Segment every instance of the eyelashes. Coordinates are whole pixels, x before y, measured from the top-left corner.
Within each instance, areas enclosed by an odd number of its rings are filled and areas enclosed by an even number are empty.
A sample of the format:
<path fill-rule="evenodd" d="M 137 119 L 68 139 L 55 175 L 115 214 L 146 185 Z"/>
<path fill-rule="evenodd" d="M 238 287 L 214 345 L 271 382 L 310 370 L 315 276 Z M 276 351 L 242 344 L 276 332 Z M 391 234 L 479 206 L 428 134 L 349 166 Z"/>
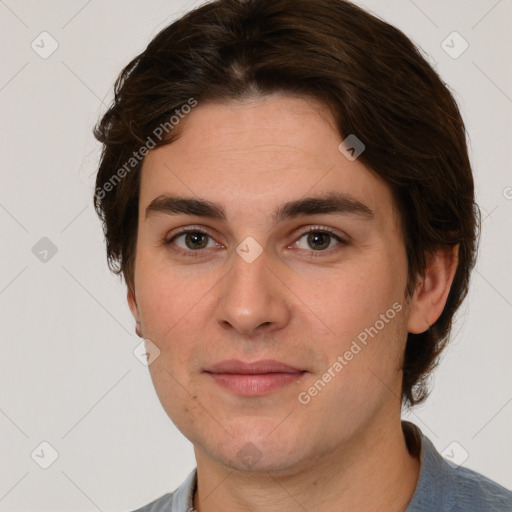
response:
<path fill-rule="evenodd" d="M 168 242 L 169 244 L 175 242 L 177 239 L 184 238 L 185 244 L 192 252 L 194 252 L 211 247 L 209 242 L 213 240 L 213 239 L 209 234 L 202 231 L 194 230 L 189 230 L 179 233 L 181 234 L 176 235 Z M 186 251 L 186 247 L 181 247 L 181 249 Z"/>
<path fill-rule="evenodd" d="M 296 235 L 295 241 L 288 245 L 287 248 L 296 251 L 303 251 L 311 256 L 322 256 L 323 254 L 332 255 L 333 252 L 349 244 L 347 240 L 327 227 L 319 226 L 311 226 Z M 222 249 L 224 246 L 215 241 L 213 237 L 204 228 L 192 226 L 180 229 L 180 231 L 164 241 L 165 245 L 175 252 L 188 257 L 193 257 L 204 256 L 208 249 Z"/>
<path fill-rule="evenodd" d="M 306 243 L 310 247 L 303 247 L 304 250 L 310 250 L 315 253 L 331 250 L 333 246 L 332 242 L 335 242 L 333 247 L 337 247 L 340 244 L 347 244 L 344 240 L 336 234 L 330 230 L 325 228 L 309 228 L 308 230 L 300 235 L 298 240 L 293 244 L 299 247 L 299 242 L 304 238 L 306 239 Z M 324 245 L 327 239 L 327 246 Z M 316 245 L 315 249 L 310 248 Z"/>

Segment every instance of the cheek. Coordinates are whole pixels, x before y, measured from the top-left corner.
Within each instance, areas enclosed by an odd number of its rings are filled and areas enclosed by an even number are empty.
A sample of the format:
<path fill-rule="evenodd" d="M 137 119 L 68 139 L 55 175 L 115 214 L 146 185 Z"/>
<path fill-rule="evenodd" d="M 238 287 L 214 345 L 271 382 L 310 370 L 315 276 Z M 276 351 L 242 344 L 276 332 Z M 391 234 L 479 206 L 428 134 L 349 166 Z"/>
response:
<path fill-rule="evenodd" d="M 195 341 L 202 338 L 195 333 L 201 330 L 199 323 L 204 316 L 200 310 L 201 302 L 198 287 L 190 284 L 186 285 L 179 276 L 153 269 L 143 272 L 141 267 L 137 297 L 139 310 L 144 337 L 150 339 L 158 348 L 160 352 L 158 358 L 148 367 L 157 394 L 165 410 L 171 410 L 179 416 L 188 395 L 181 396 L 185 390 L 191 388 L 190 373 L 194 356 L 200 349 Z"/>
<path fill-rule="evenodd" d="M 182 330 L 185 324 L 192 329 L 196 326 L 202 317 L 195 311 L 200 309 L 202 300 L 214 284 L 213 276 L 191 274 L 193 272 L 187 268 L 173 267 L 142 252 L 138 261 L 136 289 L 138 306 L 145 335 L 154 337 L 163 343 L 177 331 Z M 195 320 L 191 327 L 187 325 L 192 316 Z"/>
<path fill-rule="evenodd" d="M 150 374 L 159 399 L 165 409 L 180 429 L 188 416 L 196 414 L 197 403 L 193 400 L 198 354 L 202 353 L 201 340 L 204 340 L 205 329 L 202 324 L 208 317 L 203 310 L 205 293 L 211 288 L 199 279 L 186 278 L 180 272 L 152 265 L 140 265 L 139 270 L 139 286 L 137 296 L 144 337 L 152 340 L 160 350 L 159 356 L 149 367 Z"/>
<path fill-rule="evenodd" d="M 161 354 L 161 357 L 154 361 L 149 368 L 152 382 L 161 405 L 177 428 L 190 440 L 194 442 L 197 431 L 202 432 L 204 437 L 208 436 L 212 428 L 210 417 L 207 413 L 209 408 L 205 407 L 202 387 L 197 385 L 187 372 L 179 370 L 186 365 L 179 363 L 180 354 Z"/>
<path fill-rule="evenodd" d="M 313 280 L 305 287 L 311 290 L 308 305 L 329 329 L 330 335 L 319 335 L 317 347 L 321 347 L 327 366 L 336 377 L 323 374 L 329 382 L 327 392 L 323 392 L 315 407 L 332 407 L 334 411 L 344 410 L 351 419 L 355 421 L 367 412 L 373 410 L 390 395 L 390 389 L 399 394 L 398 386 L 400 382 L 399 363 L 405 347 L 406 333 L 404 321 L 405 306 L 403 300 L 406 281 L 406 259 L 403 253 L 388 254 L 385 250 L 378 250 L 369 257 L 354 260 L 325 280 L 327 284 L 323 290 L 312 286 Z"/>
<path fill-rule="evenodd" d="M 363 422 L 368 421 L 386 404 L 400 395 L 401 384 L 400 361 L 403 353 L 406 336 L 403 319 L 404 310 L 397 301 L 386 309 L 382 309 L 386 322 L 377 315 L 371 314 L 364 318 L 360 315 L 355 320 L 347 311 L 340 315 L 335 327 L 336 331 L 347 333 L 337 337 L 330 345 L 324 344 L 324 350 L 329 352 L 327 365 L 322 374 L 314 375 L 303 391 L 302 398 L 311 402 L 305 407 L 305 413 L 324 417 L 323 435 L 335 435 L 338 428 L 349 433 Z M 361 313 L 356 308 L 355 315 Z"/>
<path fill-rule="evenodd" d="M 303 299 L 313 315 L 317 317 L 328 329 L 332 333 L 331 341 L 338 345 L 354 338 L 365 329 L 373 325 L 397 302 L 402 303 L 405 280 L 399 264 L 394 265 L 389 257 L 379 261 L 368 258 L 364 261 L 325 271 L 322 275 L 308 276 L 304 274 L 296 282 L 294 288 L 296 295 Z M 389 313 L 394 317 L 394 309 Z"/>

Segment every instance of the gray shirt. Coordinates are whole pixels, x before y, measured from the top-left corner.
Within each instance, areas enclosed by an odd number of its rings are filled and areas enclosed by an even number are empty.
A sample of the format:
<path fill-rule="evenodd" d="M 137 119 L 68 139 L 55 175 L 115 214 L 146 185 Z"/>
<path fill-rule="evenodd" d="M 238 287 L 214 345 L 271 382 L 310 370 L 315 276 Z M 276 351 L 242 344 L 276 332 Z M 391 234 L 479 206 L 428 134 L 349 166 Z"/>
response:
<path fill-rule="evenodd" d="M 480 474 L 469 469 L 455 466 L 442 457 L 428 438 L 424 435 L 418 427 L 409 422 L 401 421 L 408 448 L 411 454 L 420 456 L 421 468 L 417 485 L 411 501 L 405 512 L 512 512 L 512 492 Z M 193 498 L 197 483 L 196 469 L 194 469 L 180 487 L 172 493 L 167 494 L 134 512 L 193 512 Z"/>

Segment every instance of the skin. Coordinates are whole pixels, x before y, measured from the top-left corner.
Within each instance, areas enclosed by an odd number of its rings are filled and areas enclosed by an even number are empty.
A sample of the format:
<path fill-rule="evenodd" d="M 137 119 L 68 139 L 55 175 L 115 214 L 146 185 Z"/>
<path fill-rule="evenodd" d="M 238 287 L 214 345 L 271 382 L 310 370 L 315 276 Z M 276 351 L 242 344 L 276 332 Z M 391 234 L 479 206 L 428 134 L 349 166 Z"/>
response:
<path fill-rule="evenodd" d="M 199 483 L 193 506 L 200 512 L 220 510 L 264 511 L 402 511 L 413 496 L 419 473 L 419 461 L 408 453 L 401 427 L 401 366 L 408 332 L 421 333 L 436 321 L 443 309 L 457 265 L 456 250 L 435 252 L 412 297 L 406 300 L 407 259 L 398 215 L 388 186 L 356 159 L 350 162 L 338 149 L 341 139 L 327 110 L 312 100 L 278 94 L 236 102 L 199 104 L 183 121 L 181 137 L 171 144 L 151 151 L 144 160 L 141 181 L 134 289 L 128 291 L 128 303 L 143 336 L 156 345 L 161 353 L 150 366 L 152 380 L 165 412 L 194 445 Z M 296 381 L 263 396 L 240 396 L 218 385 L 204 370 L 214 363 L 232 358 L 250 362 L 269 358 L 306 370 Z M 281 204 L 308 196 L 321 196 L 332 191 L 346 194 L 371 208 L 372 217 L 344 213 L 304 215 L 275 223 L 272 214 Z M 396 302 L 403 307 L 308 404 L 299 403 L 298 396 L 317 382 L 364 329 L 374 325 Z M 217 202 L 226 212 L 226 221 L 186 214 L 146 213 L 147 206 L 162 193 Z M 311 247 L 304 231 L 311 227 L 331 230 L 349 243 L 338 243 L 335 237 L 320 238 L 328 248 Z M 264 251 L 249 264 L 235 250 L 248 235 L 254 238 Z M 189 249 L 190 237 L 177 236 L 182 227 L 204 231 L 211 237 L 199 238 L 200 249 Z M 250 465 L 239 453 L 249 445 L 255 454 Z"/>

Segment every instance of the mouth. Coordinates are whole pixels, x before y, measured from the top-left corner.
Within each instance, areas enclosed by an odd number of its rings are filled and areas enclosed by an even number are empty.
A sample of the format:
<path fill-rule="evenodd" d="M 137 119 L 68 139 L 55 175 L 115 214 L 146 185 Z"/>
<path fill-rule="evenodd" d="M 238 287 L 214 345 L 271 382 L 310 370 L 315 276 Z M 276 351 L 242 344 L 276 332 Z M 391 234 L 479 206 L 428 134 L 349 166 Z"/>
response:
<path fill-rule="evenodd" d="M 307 371 L 289 365 L 275 360 L 262 360 L 249 363 L 233 359 L 220 362 L 210 367 L 205 371 L 215 383 L 239 395 L 246 396 L 262 396 L 294 383 L 298 383 Z"/>

